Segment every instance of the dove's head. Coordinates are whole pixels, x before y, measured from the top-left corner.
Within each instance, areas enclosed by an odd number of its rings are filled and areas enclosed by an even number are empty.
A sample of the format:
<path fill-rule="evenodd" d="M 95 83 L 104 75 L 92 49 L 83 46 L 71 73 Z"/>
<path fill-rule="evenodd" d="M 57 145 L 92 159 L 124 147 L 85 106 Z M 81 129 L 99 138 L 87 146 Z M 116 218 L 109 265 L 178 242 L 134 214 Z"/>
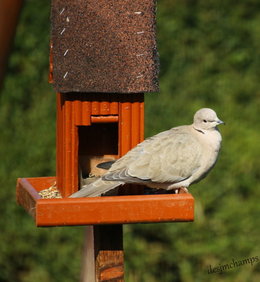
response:
<path fill-rule="evenodd" d="M 224 124 L 224 122 L 219 119 L 215 111 L 209 108 L 202 108 L 195 113 L 194 118 L 193 124 L 196 129 L 203 130 L 208 130 L 216 128 L 217 125 Z"/>

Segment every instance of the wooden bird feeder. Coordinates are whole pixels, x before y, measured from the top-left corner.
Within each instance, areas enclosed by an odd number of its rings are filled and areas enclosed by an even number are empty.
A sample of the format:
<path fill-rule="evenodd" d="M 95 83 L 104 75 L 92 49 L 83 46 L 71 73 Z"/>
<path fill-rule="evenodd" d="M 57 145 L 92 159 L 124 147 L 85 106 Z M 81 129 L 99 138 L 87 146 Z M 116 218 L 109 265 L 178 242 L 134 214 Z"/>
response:
<path fill-rule="evenodd" d="M 52 0 L 52 15 L 50 79 L 57 93 L 57 142 L 56 177 L 19 178 L 17 184 L 17 200 L 34 218 L 37 226 L 100 225 L 88 230 L 89 241 L 88 248 L 102 248 L 110 253 L 112 261 L 115 261 L 115 246 L 121 252 L 119 256 L 122 263 L 122 231 L 120 226 L 125 223 L 192 221 L 194 216 L 194 198 L 189 194 L 169 194 L 143 195 L 143 187 L 129 185 L 120 189 L 120 195 L 88 198 L 67 198 L 81 188 L 82 178 L 92 175 L 98 176 L 105 172 L 95 167 L 98 163 L 119 158 L 144 139 L 144 93 L 158 91 L 158 60 L 155 36 L 155 0 L 125 0 L 110 1 L 102 0 L 73 0 Z M 93 255 L 96 267 L 96 271 L 87 271 L 88 281 L 93 281 L 94 276 L 103 281 L 122 276 L 121 266 L 110 271 L 101 271 L 102 261 L 95 250 Z M 56 184 L 62 198 L 42 199 L 39 192 Z M 117 239 L 108 243 L 110 235 L 112 239 L 116 233 Z M 108 263 L 107 252 L 102 262 Z M 106 240 L 101 236 L 106 231 Z M 110 224 L 116 224 L 114 228 Z"/>

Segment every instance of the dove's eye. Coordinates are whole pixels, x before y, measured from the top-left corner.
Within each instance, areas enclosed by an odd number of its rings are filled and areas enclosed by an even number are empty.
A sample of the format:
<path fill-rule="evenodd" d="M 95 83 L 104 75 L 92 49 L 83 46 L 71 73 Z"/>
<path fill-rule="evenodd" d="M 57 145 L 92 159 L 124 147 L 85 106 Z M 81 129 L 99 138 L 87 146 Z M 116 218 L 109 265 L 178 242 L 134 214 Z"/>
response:
<path fill-rule="evenodd" d="M 207 123 L 207 120 L 204 119 L 203 122 L 206 123 Z"/>

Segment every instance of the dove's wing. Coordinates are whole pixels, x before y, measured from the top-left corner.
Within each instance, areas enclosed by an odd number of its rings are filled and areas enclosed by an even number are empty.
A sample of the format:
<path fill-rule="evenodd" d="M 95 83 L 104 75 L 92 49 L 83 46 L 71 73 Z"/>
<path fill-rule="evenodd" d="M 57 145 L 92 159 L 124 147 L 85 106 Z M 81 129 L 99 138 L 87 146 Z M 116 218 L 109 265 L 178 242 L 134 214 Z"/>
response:
<path fill-rule="evenodd" d="M 181 126 L 158 134 L 145 140 L 136 147 L 130 151 L 123 157 L 113 164 L 109 171 L 103 177 L 104 180 L 108 180 L 130 182 L 140 182 L 149 181 L 159 183 L 176 183 L 188 178 L 200 167 L 200 161 L 202 152 L 202 148 L 196 137 L 191 132 L 191 128 L 188 126 Z"/>

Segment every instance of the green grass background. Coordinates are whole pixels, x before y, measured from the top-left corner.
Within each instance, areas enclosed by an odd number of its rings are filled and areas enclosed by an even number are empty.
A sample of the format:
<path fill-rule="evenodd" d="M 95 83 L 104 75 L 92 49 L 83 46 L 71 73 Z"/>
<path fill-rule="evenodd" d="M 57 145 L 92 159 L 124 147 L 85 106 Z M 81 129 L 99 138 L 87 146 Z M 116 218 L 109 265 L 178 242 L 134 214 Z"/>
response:
<path fill-rule="evenodd" d="M 195 198 L 195 221 L 191 223 L 172 223 L 127 225 L 124 229 L 124 236 L 126 264 L 126 281 L 132 282 L 147 281 L 183 282 L 200 281 L 232 281 L 243 282 L 260 281 L 259 264 L 249 264 L 218 274 L 208 274 L 208 265 L 216 266 L 251 257 L 260 256 L 259 247 L 259 231 L 260 131 L 260 2 L 256 0 L 228 0 L 224 1 L 182 0 L 158 0 L 157 21 L 158 45 L 160 56 L 160 93 L 146 94 L 146 137 L 177 125 L 190 123 L 195 111 L 202 107 L 210 107 L 216 110 L 220 119 L 227 123 L 220 129 L 223 136 L 222 150 L 217 165 L 206 179 L 189 189 Z M 55 175 L 55 92 L 48 83 L 49 23 L 50 2 L 42 0 L 26 0 L 24 4 L 3 87 L 0 96 L 0 281 L 18 281 L 25 282 L 44 281 L 67 282 L 79 280 L 85 227 L 43 228 L 36 228 L 31 219 L 15 201 L 15 186 L 17 177 Z"/>

